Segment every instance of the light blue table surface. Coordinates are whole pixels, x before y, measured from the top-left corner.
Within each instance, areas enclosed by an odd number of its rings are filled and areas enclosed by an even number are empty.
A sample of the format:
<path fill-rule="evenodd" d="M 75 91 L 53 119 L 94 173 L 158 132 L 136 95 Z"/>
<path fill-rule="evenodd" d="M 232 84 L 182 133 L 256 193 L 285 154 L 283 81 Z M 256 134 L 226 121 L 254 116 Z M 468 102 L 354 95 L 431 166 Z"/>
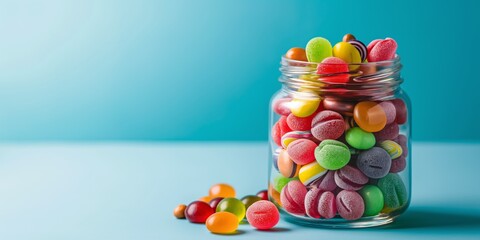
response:
<path fill-rule="evenodd" d="M 241 225 L 239 234 L 231 236 L 222 236 L 209 233 L 203 225 L 175 219 L 171 212 L 178 203 L 186 203 L 207 194 L 209 186 L 218 182 L 227 182 L 236 187 L 239 196 L 253 194 L 266 187 L 267 171 L 267 143 L 109 143 L 87 144 L 51 144 L 0 144 L 0 240 L 71 239 L 290 239 L 451 239 L 460 237 L 464 239 L 480 239 L 480 189 L 479 158 L 480 144 L 413 143 L 413 185 L 412 202 L 409 210 L 394 223 L 386 227 L 346 230 L 319 229 L 297 226 L 281 220 L 275 231 L 263 232 L 255 230 L 248 225 Z"/>

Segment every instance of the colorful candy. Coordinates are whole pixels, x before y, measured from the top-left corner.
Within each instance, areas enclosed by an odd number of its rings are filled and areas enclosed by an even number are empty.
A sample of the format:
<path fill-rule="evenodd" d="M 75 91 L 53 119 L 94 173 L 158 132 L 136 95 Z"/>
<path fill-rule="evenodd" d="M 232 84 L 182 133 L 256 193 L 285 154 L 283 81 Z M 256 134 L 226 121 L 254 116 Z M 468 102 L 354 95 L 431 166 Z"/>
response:
<path fill-rule="evenodd" d="M 216 212 L 228 212 L 232 213 L 238 218 L 238 222 L 240 222 L 245 216 L 245 205 L 239 200 L 235 198 L 225 198 L 217 205 Z"/>
<path fill-rule="evenodd" d="M 380 102 L 379 104 L 385 112 L 387 120 L 386 121 L 387 124 L 393 123 L 396 119 L 396 111 L 397 111 L 394 104 L 392 102 L 388 101 L 383 101 L 385 102 Z"/>
<path fill-rule="evenodd" d="M 308 42 L 306 46 L 306 52 L 307 58 L 309 62 L 319 63 L 324 59 L 328 57 L 332 56 L 332 48 L 331 44 L 327 39 L 320 37 L 315 37 Z"/>
<path fill-rule="evenodd" d="M 254 203 L 258 201 L 262 200 L 262 198 L 255 195 L 248 195 L 244 197 L 241 200 L 241 201 L 244 205 L 246 210 L 248 210 L 249 207 Z"/>
<path fill-rule="evenodd" d="M 209 190 L 209 195 L 211 198 L 220 197 L 228 198 L 235 197 L 236 193 L 235 194 L 235 190 L 231 185 L 224 183 L 220 183 L 212 186 Z"/>
<path fill-rule="evenodd" d="M 390 156 L 392 160 L 402 156 L 403 152 L 402 147 L 397 143 L 391 140 L 386 140 L 382 142 L 381 141 L 380 145 Z"/>
<path fill-rule="evenodd" d="M 362 62 L 364 62 L 366 60 L 368 52 L 367 53 L 367 48 L 364 43 L 360 42 L 362 41 L 354 40 L 349 40 L 351 41 L 346 41 L 355 47 L 358 51 L 360 54 L 361 63 Z"/>
<path fill-rule="evenodd" d="M 383 178 L 378 181 L 378 186 L 382 192 L 384 196 L 384 207 L 383 212 L 390 212 L 394 210 L 403 207 L 407 203 L 408 199 L 408 194 L 405 186 L 402 180 L 398 174 L 394 173 L 389 173 Z"/>
<path fill-rule="evenodd" d="M 321 190 L 328 191 L 332 191 L 336 189 L 337 187 L 334 177 L 335 171 L 328 171 L 328 172 L 320 177 L 313 181 L 310 185 L 311 188 L 317 188 Z"/>
<path fill-rule="evenodd" d="M 288 183 L 281 191 L 280 199 L 284 209 L 290 213 L 302 215 L 305 214 L 305 198 L 307 191 L 306 187 L 298 180 L 293 180 Z"/>
<path fill-rule="evenodd" d="M 313 136 L 310 131 L 293 131 L 291 132 L 285 133 L 281 138 L 281 143 L 282 147 L 286 149 L 290 143 L 296 140 L 301 139 L 308 139 L 313 140 Z"/>
<path fill-rule="evenodd" d="M 341 188 L 347 190 L 355 191 L 359 190 L 369 181 L 368 177 L 363 174 L 360 170 L 349 165 L 346 165 L 346 166 L 336 171 L 335 172 L 335 177 L 334 175 L 335 183 Z"/>
<path fill-rule="evenodd" d="M 343 190 L 337 194 L 336 199 L 336 204 L 339 215 L 343 218 L 349 220 L 355 220 L 361 217 L 364 213 L 365 206 L 362 197 L 358 193 L 354 191 Z"/>
<path fill-rule="evenodd" d="M 364 216 L 373 216 L 379 214 L 382 209 L 383 209 L 384 205 L 384 197 L 382 192 L 377 186 L 373 185 L 365 185 L 358 193 L 360 194 L 364 202 L 365 207 Z"/>
<path fill-rule="evenodd" d="M 299 139 L 294 141 L 289 144 L 287 150 L 288 154 L 292 160 L 296 163 L 300 165 L 304 165 L 309 163 L 315 160 L 315 156 L 314 152 L 317 145 L 316 143 L 310 140 L 306 139 Z"/>
<path fill-rule="evenodd" d="M 291 181 L 296 179 L 294 178 L 289 178 L 285 177 L 282 175 L 277 175 L 273 180 L 273 187 L 276 191 L 281 192 L 281 190 Z"/>
<path fill-rule="evenodd" d="M 185 216 L 190 222 L 195 223 L 205 223 L 206 219 L 211 215 L 215 212 L 214 211 L 210 206 L 210 205 L 204 202 L 200 201 L 194 201 L 187 206 L 185 210 Z"/>
<path fill-rule="evenodd" d="M 398 137 L 399 133 L 399 127 L 397 123 L 389 123 L 391 124 L 387 124 L 383 129 L 379 131 L 374 133 L 375 137 L 377 140 L 378 141 L 388 140 L 392 140 Z"/>
<path fill-rule="evenodd" d="M 362 61 L 360 53 L 357 49 L 357 48 L 353 46 L 350 42 L 338 42 L 333 48 L 333 56 L 341 59 L 347 63 L 361 63 Z"/>
<path fill-rule="evenodd" d="M 320 218 L 322 217 L 327 219 L 332 218 L 336 215 L 337 211 L 335 196 L 332 192 L 328 191 L 324 191 L 317 188 L 313 188 L 307 192 L 305 199 L 305 203 L 306 213 L 309 217 L 316 218 Z"/>
<path fill-rule="evenodd" d="M 216 209 L 218 205 L 224 198 L 222 197 L 217 197 L 212 199 L 211 199 L 209 203 L 209 205 L 210 205 L 212 209 L 216 210 Z"/>
<path fill-rule="evenodd" d="M 295 47 L 290 49 L 289 49 L 285 55 L 285 57 L 293 60 L 304 61 L 308 61 L 307 58 L 306 54 L 305 49 L 299 47 Z"/>
<path fill-rule="evenodd" d="M 280 217 L 279 212 L 276 206 L 272 203 L 264 200 L 260 200 L 252 204 L 248 209 L 246 215 L 248 221 L 250 225 L 256 228 L 261 230 L 265 230 L 273 228 L 279 221 Z"/>
<path fill-rule="evenodd" d="M 384 111 L 381 106 L 374 102 L 367 101 L 363 101 L 355 105 L 354 112 L 354 118 L 359 127 L 368 132 L 377 132 L 381 130 L 385 127 L 387 119 Z"/>
<path fill-rule="evenodd" d="M 307 92 L 306 96 L 299 97 L 292 99 L 293 100 L 289 103 L 290 109 L 292 114 L 298 117 L 307 117 L 313 114 L 318 108 L 320 104 L 320 99 L 317 94 L 312 93 L 308 94 Z"/>
<path fill-rule="evenodd" d="M 185 218 L 185 213 L 184 213 L 187 206 L 185 204 L 181 204 L 179 205 L 175 208 L 173 213 L 176 218 L 181 219 Z"/>
<path fill-rule="evenodd" d="M 345 139 L 349 145 L 357 149 L 364 150 L 372 148 L 374 146 L 376 142 L 375 137 L 373 133 L 367 132 L 362 129 L 358 127 L 353 127 L 348 130 L 345 136 Z"/>
<path fill-rule="evenodd" d="M 404 156 L 399 156 L 401 157 L 392 160 L 391 167 L 389 172 L 392 173 L 397 173 L 403 171 L 406 167 L 406 160 Z"/>
<path fill-rule="evenodd" d="M 398 124 L 402 124 L 406 123 L 407 119 L 407 109 L 406 105 L 404 101 L 400 99 L 395 99 L 390 102 L 395 106 L 396 112 L 396 118 L 395 122 Z"/>
<path fill-rule="evenodd" d="M 394 58 L 395 58 L 396 48 L 397 50 L 397 44 L 394 39 L 390 38 L 386 38 L 385 40 L 375 40 L 370 43 L 368 47 L 368 61 L 371 62 L 383 61 L 390 60 Z"/>
<path fill-rule="evenodd" d="M 343 42 L 348 42 L 352 40 L 356 40 L 355 36 L 349 33 L 349 34 L 344 35 L 342 39 Z"/>
<path fill-rule="evenodd" d="M 259 197 L 263 200 L 268 200 L 268 190 L 262 190 L 260 191 L 256 194 L 258 197 Z"/>
<path fill-rule="evenodd" d="M 300 180 L 304 185 L 308 185 L 328 172 L 327 171 L 327 170 L 318 164 L 318 162 L 314 161 L 301 167 L 298 175 Z"/>
<path fill-rule="evenodd" d="M 382 148 L 378 147 L 374 147 L 366 151 L 361 152 L 358 156 L 356 162 L 358 169 L 362 171 L 364 174 L 370 178 L 377 179 L 381 178 L 387 175 L 390 170 L 391 164 L 391 158 L 389 154 Z"/>
<path fill-rule="evenodd" d="M 273 109 L 275 112 L 276 113 L 280 115 L 287 116 L 291 113 L 290 106 L 289 107 L 290 101 L 293 99 L 289 98 L 278 98 L 280 99 L 275 99 L 273 102 Z"/>
<path fill-rule="evenodd" d="M 287 123 L 290 129 L 297 131 L 306 131 L 310 130 L 312 122 L 312 120 L 314 116 L 312 115 L 308 117 L 298 117 L 293 114 L 289 114 L 287 118 Z"/>
<path fill-rule="evenodd" d="M 330 170 L 336 170 L 341 168 L 345 166 L 349 162 L 351 154 L 348 147 L 343 143 L 339 141 L 333 140 L 323 140 L 320 144 L 315 150 L 315 158 L 320 165 L 324 168 Z"/>
<path fill-rule="evenodd" d="M 279 146 L 281 146 L 281 137 L 286 133 L 292 131 L 289 127 L 286 121 L 287 119 L 287 117 L 286 116 L 282 116 L 274 125 L 272 129 L 271 136 L 274 142 Z"/>
<path fill-rule="evenodd" d="M 317 67 L 317 74 L 324 75 L 331 75 L 329 76 L 322 76 L 321 80 L 325 82 L 336 83 L 344 83 L 348 82 L 349 78 L 349 68 L 347 62 L 339 58 L 335 57 L 326 57 Z"/>
<path fill-rule="evenodd" d="M 229 234 L 233 233 L 237 230 L 239 223 L 237 220 L 237 216 L 229 212 L 216 212 L 208 217 L 205 223 L 208 230 L 213 233 L 220 234 Z"/>
<path fill-rule="evenodd" d="M 282 150 L 279 155 L 278 157 L 277 164 L 279 172 L 284 176 L 288 178 L 292 178 L 297 176 L 300 170 L 300 166 L 298 164 L 291 160 L 286 150 Z"/>
<path fill-rule="evenodd" d="M 315 115 L 311 122 L 311 131 L 313 136 L 317 139 L 321 141 L 328 139 L 336 139 L 340 137 L 344 133 L 345 127 L 345 123 L 343 117 L 338 113 L 333 111 L 327 110 L 323 110 Z"/>

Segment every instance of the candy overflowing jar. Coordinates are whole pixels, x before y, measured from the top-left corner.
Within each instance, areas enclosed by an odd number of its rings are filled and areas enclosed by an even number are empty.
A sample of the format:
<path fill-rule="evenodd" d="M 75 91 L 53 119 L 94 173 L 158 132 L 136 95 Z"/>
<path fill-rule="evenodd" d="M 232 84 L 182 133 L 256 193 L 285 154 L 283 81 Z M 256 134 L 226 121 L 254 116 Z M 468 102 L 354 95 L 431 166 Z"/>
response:
<path fill-rule="evenodd" d="M 334 71 L 344 66 L 333 61 L 324 61 L 320 63 L 296 60 L 283 56 L 281 62 L 281 89 L 272 97 L 270 109 L 270 120 L 269 199 L 276 204 L 285 219 L 295 223 L 313 226 L 351 228 L 377 226 L 390 223 L 408 208 L 411 195 L 411 156 L 410 151 L 411 119 L 409 98 L 400 86 L 403 81 L 400 72 L 402 67 L 399 55 L 395 55 L 393 59 L 373 62 L 349 63 L 347 71 Z"/>

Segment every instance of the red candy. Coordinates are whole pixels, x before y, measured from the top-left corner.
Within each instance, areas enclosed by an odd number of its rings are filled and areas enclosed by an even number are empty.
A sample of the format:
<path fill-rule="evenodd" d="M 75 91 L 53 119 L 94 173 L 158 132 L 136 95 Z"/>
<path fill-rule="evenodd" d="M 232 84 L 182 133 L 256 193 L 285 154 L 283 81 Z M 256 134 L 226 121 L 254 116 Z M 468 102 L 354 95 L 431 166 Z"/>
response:
<path fill-rule="evenodd" d="M 286 133 L 292 131 L 288 125 L 287 122 L 287 118 L 286 116 L 282 116 L 275 124 L 272 129 L 272 138 L 274 141 L 278 146 L 282 146 L 281 143 L 281 137 Z"/>
<path fill-rule="evenodd" d="M 328 139 L 337 139 L 344 133 L 345 127 L 345 123 L 343 117 L 338 113 L 333 111 L 325 110 L 320 112 L 313 118 L 311 126 L 311 132 L 313 136 L 317 139 L 321 141 Z"/>
<path fill-rule="evenodd" d="M 248 208 L 246 213 L 246 217 L 250 225 L 258 229 L 263 230 L 271 229 L 273 227 L 279 222 L 280 217 L 279 212 L 276 206 L 272 202 L 264 200 L 261 200 L 254 203 Z"/>
<path fill-rule="evenodd" d="M 259 191 L 256 195 L 261 198 L 263 199 L 261 200 L 268 200 L 268 191 L 266 190 L 261 190 L 263 191 Z"/>
<path fill-rule="evenodd" d="M 384 140 L 392 140 L 398 137 L 399 133 L 399 128 L 398 124 L 394 123 L 390 123 L 392 124 L 387 124 L 381 131 L 377 132 L 374 133 L 376 141 L 379 142 L 383 141 Z"/>
<path fill-rule="evenodd" d="M 185 210 L 185 216 L 190 222 L 195 223 L 205 223 L 206 219 L 215 212 L 211 207 L 210 205 L 204 202 L 200 201 L 195 201 L 191 203 L 190 203 Z"/>
<path fill-rule="evenodd" d="M 222 201 L 224 198 L 222 197 L 217 197 L 209 201 L 209 206 L 210 204 L 211 208 L 215 210 L 217 207 L 217 206 L 221 200 Z"/>
<path fill-rule="evenodd" d="M 393 173 L 397 173 L 403 171 L 406 167 L 406 158 L 403 156 L 400 157 L 392 160 L 391 167 L 389 172 Z"/>
<path fill-rule="evenodd" d="M 344 83 L 348 82 L 349 78 L 349 73 L 348 75 L 349 69 L 348 64 L 343 60 L 339 58 L 335 57 L 326 57 L 317 67 L 317 74 L 321 74 L 324 75 L 329 74 L 333 74 L 335 75 L 331 76 L 322 77 L 322 80 L 327 82 L 338 83 Z"/>
<path fill-rule="evenodd" d="M 291 98 L 281 98 L 276 100 L 275 100 L 273 104 L 273 109 L 277 114 L 287 116 L 291 113 L 290 107 L 288 105 L 291 100 Z"/>
<path fill-rule="evenodd" d="M 397 124 L 404 124 L 407 120 L 407 109 L 404 101 L 400 99 L 395 99 L 391 101 L 394 105 L 396 110 L 396 120 L 395 120 Z"/>
<path fill-rule="evenodd" d="M 316 159 L 315 158 L 314 152 L 317 145 L 316 143 L 310 140 L 306 139 L 299 139 L 290 143 L 287 148 L 288 155 L 289 155 L 291 160 L 300 165 L 304 165 L 312 162 Z"/>
<path fill-rule="evenodd" d="M 292 180 L 282 189 L 280 197 L 281 202 L 284 209 L 290 213 L 302 215 L 305 214 L 305 197 L 307 193 L 306 187 L 298 180 Z"/>
<path fill-rule="evenodd" d="M 313 113 L 311 116 L 305 117 L 298 117 L 292 114 L 289 114 L 287 118 L 287 123 L 289 127 L 293 130 L 302 131 L 306 131 L 310 130 L 312 120 L 314 116 Z"/>
<path fill-rule="evenodd" d="M 384 39 L 386 40 L 375 40 L 370 43 L 367 48 L 368 52 L 368 61 L 370 62 L 374 62 L 390 60 L 394 58 L 395 56 L 396 51 L 397 47 L 397 44 L 394 39 L 388 38 Z"/>

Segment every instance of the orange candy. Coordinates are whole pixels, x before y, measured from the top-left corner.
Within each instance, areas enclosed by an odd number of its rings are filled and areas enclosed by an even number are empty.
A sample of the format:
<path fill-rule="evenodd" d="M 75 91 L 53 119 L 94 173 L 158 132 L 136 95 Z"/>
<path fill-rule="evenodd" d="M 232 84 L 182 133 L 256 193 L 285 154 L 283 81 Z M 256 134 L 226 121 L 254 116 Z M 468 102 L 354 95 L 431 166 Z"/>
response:
<path fill-rule="evenodd" d="M 387 120 L 386 114 L 381 106 L 374 102 L 368 101 L 363 101 L 355 105 L 354 112 L 354 119 L 358 126 L 364 130 L 368 132 L 377 132 L 381 130 L 385 127 Z"/>
<path fill-rule="evenodd" d="M 280 199 L 280 193 L 274 189 L 273 185 L 271 184 L 269 184 L 268 189 L 269 198 L 273 199 L 274 202 L 281 206 L 282 206 Z"/>
<path fill-rule="evenodd" d="M 237 216 L 232 213 L 228 212 L 216 212 L 208 217 L 205 223 L 208 230 L 213 233 L 222 234 L 230 234 L 235 233 L 238 227 L 239 223 Z"/>
<path fill-rule="evenodd" d="M 235 189 L 231 186 L 227 184 L 223 183 L 219 183 L 221 184 L 216 184 L 211 187 L 209 191 L 209 195 L 211 199 L 218 197 L 229 198 L 235 198 Z"/>
<path fill-rule="evenodd" d="M 305 49 L 297 47 L 295 47 L 290 49 L 289 49 L 285 55 L 285 57 L 294 60 L 303 61 L 308 62 L 306 54 Z"/>
<path fill-rule="evenodd" d="M 173 213 L 175 217 L 179 219 L 183 219 L 185 218 L 185 214 L 184 213 L 187 206 L 183 204 L 178 205 L 176 208 L 175 208 Z"/>
<path fill-rule="evenodd" d="M 201 202 L 209 203 L 212 198 L 213 200 L 213 197 L 208 196 L 204 196 L 200 198 L 199 197 L 198 201 L 203 201 Z"/>

